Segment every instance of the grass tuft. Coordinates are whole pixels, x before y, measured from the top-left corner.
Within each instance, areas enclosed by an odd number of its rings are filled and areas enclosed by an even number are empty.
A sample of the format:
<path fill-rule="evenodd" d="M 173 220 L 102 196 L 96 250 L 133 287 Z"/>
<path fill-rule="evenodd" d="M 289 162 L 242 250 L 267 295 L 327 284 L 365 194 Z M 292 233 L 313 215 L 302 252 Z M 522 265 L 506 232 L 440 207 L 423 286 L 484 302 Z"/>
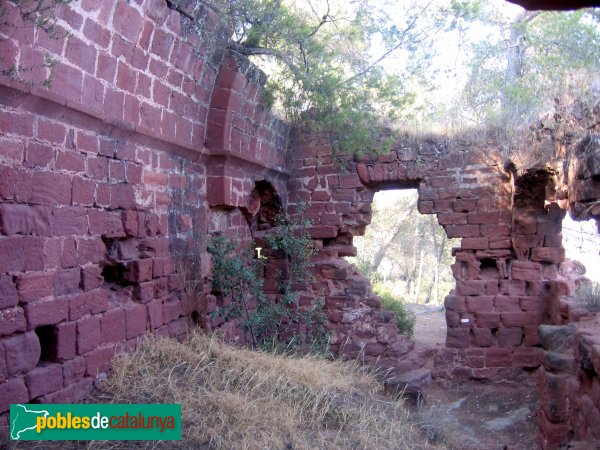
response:
<path fill-rule="evenodd" d="M 181 442 L 92 442 L 84 448 L 114 449 L 129 448 L 224 449 L 425 449 L 438 448 L 429 443 L 400 401 L 383 396 L 380 383 L 356 364 L 327 360 L 319 356 L 289 356 L 232 347 L 199 333 L 193 333 L 185 342 L 164 338 L 150 337 L 142 341 L 134 353 L 116 355 L 113 372 L 93 401 L 121 403 L 180 403 L 182 407 L 182 426 L 184 438 Z"/>

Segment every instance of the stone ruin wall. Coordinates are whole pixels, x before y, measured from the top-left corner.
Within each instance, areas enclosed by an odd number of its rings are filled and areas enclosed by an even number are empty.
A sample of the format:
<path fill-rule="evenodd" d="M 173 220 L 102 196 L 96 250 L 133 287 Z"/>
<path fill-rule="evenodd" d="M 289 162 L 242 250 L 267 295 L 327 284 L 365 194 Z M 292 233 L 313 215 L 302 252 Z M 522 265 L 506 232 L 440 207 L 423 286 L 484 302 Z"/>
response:
<path fill-rule="evenodd" d="M 5 426 L 10 402 L 70 402 L 79 400 L 110 367 L 110 360 L 116 350 L 133 348 L 144 332 L 183 337 L 194 322 L 207 330 L 223 328 L 232 340 L 244 341 L 239 329 L 209 316 L 218 301 L 210 292 L 210 261 L 206 253 L 207 236 L 218 231 L 243 243 L 256 236 L 256 187 L 265 182 L 278 194 L 289 217 L 300 213 L 300 203 L 308 203 L 306 214 L 313 222 L 310 233 L 320 250 L 314 269 L 318 287 L 299 292 L 304 305 L 323 297 L 335 351 L 389 368 L 398 383 L 425 383 L 431 374 L 424 366 L 429 353 L 399 334 L 364 278 L 341 257 L 356 254 L 351 240 L 370 224 L 372 195 L 381 189 L 418 188 L 420 213 L 435 214 L 449 237 L 462 238 L 452 269 L 458 284 L 445 301 L 448 330 L 446 348 L 436 354 L 432 375 L 439 379 L 505 379 L 542 366 L 542 442 L 586 437 L 591 431 L 600 403 L 597 371 L 576 364 L 564 374 L 551 365 L 538 335 L 538 324 L 561 325 L 574 318 L 562 298 L 573 290 L 562 269 L 561 222 L 568 197 L 572 211 L 599 198 L 597 153 L 570 152 L 566 168 L 511 174 L 490 151 L 434 141 L 398 143 L 390 155 L 359 159 L 334 157 L 326 144 L 288 139 L 288 127 L 265 110 L 260 101 L 264 75 L 245 60 L 225 50 L 228 33 L 213 12 L 205 8 L 190 9 L 187 2 L 152 0 L 81 1 L 60 9 L 57 23 L 71 34 L 65 39 L 51 40 L 42 29 L 21 26 L 19 13 L 8 4 L 13 29 L 1 31 L 0 47 L 13 61 L 39 61 L 45 50 L 58 59 L 50 90 L 39 85 L 48 73 L 30 71 L 31 85 L 0 78 L 0 419 Z M 569 413 L 553 415 L 552 390 L 555 375 L 570 387 Z M 597 334 L 583 331 L 575 336 L 576 359 L 586 348 L 592 362 L 597 360 Z M 199 285 L 192 296 L 180 260 L 184 253 Z M 264 285 L 274 287 L 277 261 L 272 260 Z M 598 219 L 597 206 L 588 213 Z"/>
<path fill-rule="evenodd" d="M 12 3 L 1 3 L 15 27 L 1 32 L 2 64 L 38 62 L 47 51 L 58 60 L 50 90 L 40 85 L 48 73 L 40 69 L 25 73 L 31 85 L 0 78 L 0 423 L 6 427 L 9 403 L 78 401 L 108 369 L 115 351 L 132 348 L 145 332 L 168 336 L 184 336 L 193 318 L 208 330 L 212 325 L 206 315 L 213 307 L 207 294 L 210 263 L 205 251 L 207 234 L 219 231 L 232 237 L 247 237 L 246 211 L 256 181 L 267 180 L 284 196 L 287 174 L 284 168 L 287 127 L 260 104 L 264 75 L 249 64 L 226 51 L 227 34 L 214 13 L 206 9 L 175 11 L 162 1 L 81 1 L 58 9 L 58 26 L 69 32 L 69 37 L 53 40 L 42 30 L 23 23 Z M 199 288 L 193 297 L 188 295 L 176 255 L 187 254 Z"/>

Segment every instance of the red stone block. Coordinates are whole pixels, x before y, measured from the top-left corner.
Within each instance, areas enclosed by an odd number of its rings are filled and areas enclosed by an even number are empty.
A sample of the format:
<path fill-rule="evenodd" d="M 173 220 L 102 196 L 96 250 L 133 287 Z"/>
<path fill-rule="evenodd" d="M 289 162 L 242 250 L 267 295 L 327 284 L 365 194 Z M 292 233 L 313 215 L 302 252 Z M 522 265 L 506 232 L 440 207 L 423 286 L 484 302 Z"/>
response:
<path fill-rule="evenodd" d="M 449 295 L 445 298 L 444 305 L 447 310 L 462 312 L 466 310 L 466 304 L 465 297 L 461 297 L 453 295 Z"/>
<path fill-rule="evenodd" d="M 524 327 L 524 345 L 529 346 L 536 346 L 540 345 L 540 341 L 538 331 L 538 326 L 536 325 L 534 326 Z"/>
<path fill-rule="evenodd" d="M 477 201 L 472 199 L 457 199 L 452 202 L 452 207 L 455 212 L 460 213 L 469 213 L 477 209 Z"/>
<path fill-rule="evenodd" d="M 469 296 L 465 298 L 466 302 L 466 310 L 473 313 L 482 312 L 494 312 L 494 298 L 490 296 L 483 296 Z"/>
<path fill-rule="evenodd" d="M 493 250 L 500 249 L 508 249 L 512 247 L 512 242 L 510 238 L 508 237 L 490 236 L 489 239 L 489 244 L 490 244 L 489 248 Z"/>
<path fill-rule="evenodd" d="M 141 259 L 141 260 L 128 261 L 126 271 L 124 275 L 126 280 L 133 282 L 139 282 L 148 281 L 152 279 L 153 259 Z"/>
<path fill-rule="evenodd" d="M 74 384 L 72 384 L 58 391 L 43 396 L 38 399 L 40 403 L 52 403 L 71 404 L 80 402 L 91 390 L 93 387 L 93 379 L 88 377 L 87 377 Z"/>
<path fill-rule="evenodd" d="M 513 280 L 541 280 L 541 265 L 535 262 L 521 261 L 513 261 L 511 267 L 511 271 Z"/>
<path fill-rule="evenodd" d="M 68 6 L 58 4 L 55 11 L 56 17 L 62 19 L 74 30 L 80 30 L 83 20 L 82 16 L 72 8 Z"/>
<path fill-rule="evenodd" d="M 334 226 L 324 225 L 318 225 L 316 226 L 312 226 L 308 229 L 309 235 L 310 233 L 311 238 L 316 239 L 331 238 L 336 237 L 338 232 L 338 228 Z"/>
<path fill-rule="evenodd" d="M 164 258 L 155 258 L 153 266 L 153 277 L 155 278 L 167 276 L 175 272 L 175 261 L 170 257 L 166 257 Z"/>
<path fill-rule="evenodd" d="M 502 348 L 490 348 L 485 351 L 485 363 L 486 367 L 506 367 L 511 366 L 512 362 L 512 352 L 510 349 Z"/>
<path fill-rule="evenodd" d="M 57 153 L 56 168 L 58 170 L 64 170 L 74 172 L 85 172 L 85 157 L 80 153 L 76 153 L 72 151 L 60 151 Z"/>
<path fill-rule="evenodd" d="M 89 291 L 93 290 L 102 286 L 104 282 L 100 267 L 96 266 L 89 266 L 81 268 L 81 285 L 84 291 Z"/>
<path fill-rule="evenodd" d="M 72 199 L 73 205 L 87 206 L 91 206 L 94 204 L 96 184 L 93 181 L 76 176 L 73 178 Z"/>
<path fill-rule="evenodd" d="M 65 55 L 69 62 L 91 74 L 95 74 L 96 58 L 97 53 L 95 47 L 84 42 L 76 36 L 73 35 L 68 38 Z"/>
<path fill-rule="evenodd" d="M 69 175 L 47 172 L 34 172 L 32 177 L 31 194 L 31 202 L 46 205 L 70 205 L 71 201 L 71 179 Z"/>
<path fill-rule="evenodd" d="M 23 404 L 28 402 L 30 398 L 26 387 L 23 378 L 12 378 L 0 384 L 0 413 L 8 412 L 10 408 L 10 404 Z"/>
<path fill-rule="evenodd" d="M 106 311 L 108 307 L 108 293 L 106 289 L 97 289 L 95 290 L 78 294 L 72 297 L 69 302 L 69 320 L 75 321 L 88 314 L 97 314 Z"/>
<path fill-rule="evenodd" d="M 109 47 L 111 34 L 107 29 L 103 27 L 98 23 L 93 20 L 88 18 L 85 23 L 83 30 L 83 33 L 85 37 L 94 43 L 105 49 Z"/>
<path fill-rule="evenodd" d="M 188 317 L 183 317 L 179 319 L 168 324 L 168 330 L 169 336 L 173 337 L 182 338 L 187 334 L 188 330 Z"/>
<path fill-rule="evenodd" d="M 531 254 L 531 258 L 533 261 L 546 262 L 559 263 L 565 261 L 565 249 L 561 247 L 537 247 L 532 249 Z"/>
<path fill-rule="evenodd" d="M 36 367 L 40 359 L 41 353 L 41 349 L 39 339 L 35 332 L 32 331 L 20 334 L 0 340 L 4 347 L 7 372 L 9 376 L 27 372 Z"/>
<path fill-rule="evenodd" d="M 473 296 L 484 295 L 486 294 L 485 281 L 481 280 L 468 280 L 466 281 L 457 281 L 456 286 L 456 291 L 458 295 L 465 296 Z"/>
<path fill-rule="evenodd" d="M 520 348 L 515 348 L 513 351 L 513 365 L 518 367 L 533 368 L 539 367 L 542 363 L 543 359 L 543 350 L 540 348 L 528 347 L 524 348 L 522 347 Z"/>
<path fill-rule="evenodd" d="M 510 236 L 511 232 L 510 225 L 506 224 L 494 225 L 490 225 L 486 224 L 480 226 L 480 232 L 482 236 L 493 237 L 497 238 L 506 237 Z"/>
<path fill-rule="evenodd" d="M 125 310 L 119 308 L 108 310 L 101 318 L 101 340 L 103 344 L 114 343 L 118 343 L 124 341 L 126 337 L 126 323 Z"/>
<path fill-rule="evenodd" d="M 24 239 L 20 237 L 16 237 L 12 238 L 8 238 L 0 239 L 0 255 L 4 255 L 0 260 L 0 274 L 8 272 L 20 272 L 24 270 L 25 263 L 24 246 Z"/>
<path fill-rule="evenodd" d="M 500 314 L 494 313 L 479 312 L 475 314 L 476 319 L 475 320 L 477 326 L 485 328 L 495 328 L 500 326 Z"/>
<path fill-rule="evenodd" d="M 22 332 L 26 330 L 26 322 L 24 314 L 23 309 L 19 307 L 15 307 L 11 308 L 0 310 L 0 336 L 9 336 L 17 332 Z"/>
<path fill-rule="evenodd" d="M 173 321 L 178 319 L 184 312 L 182 307 L 182 303 L 176 296 L 172 296 L 163 301 L 163 322 L 166 324 Z"/>
<path fill-rule="evenodd" d="M 150 329 L 155 330 L 163 325 L 163 299 L 155 299 L 147 304 L 148 315 L 149 321 Z"/>
<path fill-rule="evenodd" d="M 24 167 L 33 168 L 47 168 L 54 159 L 56 152 L 52 147 L 39 143 L 29 142 L 26 147 L 25 160 L 23 164 Z M 7 149 L 5 143 L 3 146 L 3 150 Z"/>
<path fill-rule="evenodd" d="M 67 319 L 68 313 L 68 304 L 65 298 L 60 299 L 50 298 L 52 299 L 41 300 L 29 303 L 24 307 L 28 325 L 28 328 L 35 328 L 44 325 L 53 325 Z"/>
<path fill-rule="evenodd" d="M 462 239 L 461 244 L 461 249 L 466 250 L 483 250 L 489 248 L 489 241 L 487 237 L 482 237 L 478 238 L 466 238 Z"/>
<path fill-rule="evenodd" d="M 480 237 L 479 225 L 451 225 L 445 227 L 446 232 L 449 238 Z"/>
<path fill-rule="evenodd" d="M 19 298 L 18 292 L 13 281 L 13 276 L 0 276 L 0 310 L 13 307 L 17 305 Z"/>
<path fill-rule="evenodd" d="M 40 140 L 49 142 L 55 144 L 64 144 L 66 135 L 66 129 L 63 124 L 48 120 L 42 119 L 38 119 L 37 135 Z"/>
<path fill-rule="evenodd" d="M 146 303 L 150 301 L 155 297 L 156 283 L 152 281 L 140 283 L 134 286 L 133 293 L 133 298 L 137 301 L 141 303 Z"/>
<path fill-rule="evenodd" d="M 126 320 L 126 335 L 127 339 L 133 338 L 142 334 L 146 331 L 147 323 L 147 315 L 146 306 L 139 304 L 134 304 L 136 305 L 131 305 L 125 308 Z"/>
<path fill-rule="evenodd" d="M 90 263 L 97 264 L 104 260 L 107 249 L 105 245 L 100 237 L 87 238 L 89 239 L 81 238 L 77 238 L 78 264 L 83 265 Z"/>
<path fill-rule="evenodd" d="M 96 348 L 100 345 L 101 340 L 100 321 L 98 316 L 89 316 L 77 321 L 77 354 L 80 355 L 84 354 Z"/>
<path fill-rule="evenodd" d="M 45 267 L 45 262 L 46 258 L 44 252 L 44 248 L 46 239 L 32 236 L 27 236 L 22 238 L 23 243 L 24 263 L 24 271 L 42 271 Z"/>
<path fill-rule="evenodd" d="M 51 208 L 44 206 L 29 206 L 25 205 L 4 203 L 0 205 L 0 230 L 6 235 L 22 234 L 27 235 L 51 236 L 52 224 L 53 219 Z"/>
<path fill-rule="evenodd" d="M 448 328 L 447 331 L 446 346 L 453 348 L 469 348 L 471 341 L 471 336 L 470 329 L 465 327 L 460 327 L 456 328 Z"/>
<path fill-rule="evenodd" d="M 148 130 L 151 130 L 157 134 L 158 134 L 160 129 L 161 123 L 161 109 L 158 108 L 143 101 L 140 106 L 139 126 Z"/>
<path fill-rule="evenodd" d="M 61 208 L 53 208 L 53 215 L 54 219 L 53 226 L 53 235 L 56 236 L 88 235 L 88 219 L 86 211 L 83 207 L 63 207 Z"/>
<path fill-rule="evenodd" d="M 473 336 L 471 342 L 473 346 L 480 347 L 490 347 L 494 345 L 495 341 L 494 337 L 490 328 L 480 328 L 476 327 L 472 329 Z M 482 364 L 478 367 L 483 367 L 483 358 L 479 358 L 479 364 Z"/>
<path fill-rule="evenodd" d="M 117 2 L 117 4 L 113 20 L 113 26 L 115 30 L 130 42 L 137 43 L 144 21 L 141 15 L 136 9 L 124 2 Z"/>
<path fill-rule="evenodd" d="M 504 326 L 509 327 L 523 327 L 532 326 L 540 323 L 540 321 L 537 314 L 532 312 L 506 312 L 501 314 L 501 319 Z"/>
<path fill-rule="evenodd" d="M 89 352 L 85 355 L 86 365 L 86 374 L 94 377 L 103 372 L 107 372 L 111 367 L 111 361 L 115 354 L 115 349 L 113 345 L 109 346 L 101 347 Z"/>
<path fill-rule="evenodd" d="M 151 80 L 145 73 L 147 69 L 149 60 L 150 58 L 149 54 L 139 47 L 134 45 L 132 56 L 130 60 L 131 65 L 135 68 L 141 71 L 138 77 L 138 82 L 136 92 L 137 94 L 150 99 L 150 92 Z"/>
<path fill-rule="evenodd" d="M 76 356 L 76 344 L 77 340 L 76 329 L 76 322 L 64 322 L 66 323 L 61 323 L 54 327 L 54 335 L 53 339 L 55 343 L 55 348 L 50 348 L 50 359 L 54 361 L 64 361 L 72 359 Z M 41 342 L 45 349 L 46 347 L 52 344 L 49 342 Z"/>
<path fill-rule="evenodd" d="M 124 237 L 125 235 L 121 218 L 119 213 L 102 210 L 92 209 L 88 209 L 89 232 L 93 235 L 107 237 Z"/>
<path fill-rule="evenodd" d="M 1 153 L 7 163 L 10 162 L 20 165 L 23 163 L 24 149 L 24 144 L 21 142 L 14 142 L 3 139 L 0 138 L 0 143 Z M 36 164 L 31 164 L 27 163 L 26 166 L 35 168 Z"/>
<path fill-rule="evenodd" d="M 467 214 L 456 213 L 452 213 L 448 214 L 444 213 L 444 214 L 437 214 L 438 221 L 440 225 L 467 225 Z"/>
<path fill-rule="evenodd" d="M 501 328 L 498 332 L 498 345 L 501 347 L 506 347 L 508 348 L 520 346 L 523 340 L 523 328 L 517 327 L 510 327 L 508 328 Z"/>
<path fill-rule="evenodd" d="M 494 298 L 494 308 L 499 312 L 520 312 L 520 305 L 519 298 L 514 296 L 505 296 L 501 295 Z"/>
<path fill-rule="evenodd" d="M 80 277 L 80 268 L 71 268 L 73 269 L 60 270 L 56 271 L 53 278 L 54 290 L 54 295 L 59 296 L 73 294 L 79 291 Z"/>
<path fill-rule="evenodd" d="M 16 284 L 19 295 L 19 300 L 24 303 L 53 295 L 53 273 L 39 272 L 41 273 L 33 273 L 19 274 L 16 279 Z"/>
<path fill-rule="evenodd" d="M 63 63 L 58 63 L 53 73 L 53 81 L 50 90 L 63 98 L 77 103 L 80 101 L 82 86 L 83 75 L 80 69 L 68 65 Z"/>
<path fill-rule="evenodd" d="M 5 111 L 0 111 L 0 129 L 2 129 L 4 133 L 25 137 L 33 137 L 34 133 L 33 126 L 34 121 L 33 116 L 28 114 L 16 113 Z"/>
<path fill-rule="evenodd" d="M 80 381 L 85 376 L 86 372 L 86 361 L 84 357 L 78 357 L 73 359 L 66 361 L 62 364 L 63 370 L 63 374 L 64 386 L 68 386 L 72 384 Z"/>
<path fill-rule="evenodd" d="M 25 383 L 28 389 L 30 398 L 34 399 L 42 395 L 59 390 L 63 387 L 63 373 L 61 365 L 57 364 L 49 364 L 44 366 L 38 367 L 26 374 L 25 379 Z"/>
<path fill-rule="evenodd" d="M 168 61 L 171 50 L 173 46 L 174 36 L 160 29 L 155 29 L 150 51 L 164 61 Z"/>
<path fill-rule="evenodd" d="M 104 109 L 104 95 L 105 89 L 103 83 L 92 75 L 88 75 L 86 74 L 84 78 L 82 96 L 82 102 L 86 107 L 88 114 L 92 113 L 99 116 L 103 115 Z"/>
<path fill-rule="evenodd" d="M 111 205 L 111 209 L 123 209 L 128 210 L 132 209 L 136 207 L 136 199 L 135 201 L 136 194 L 133 186 L 129 184 L 122 183 L 112 186 Z"/>

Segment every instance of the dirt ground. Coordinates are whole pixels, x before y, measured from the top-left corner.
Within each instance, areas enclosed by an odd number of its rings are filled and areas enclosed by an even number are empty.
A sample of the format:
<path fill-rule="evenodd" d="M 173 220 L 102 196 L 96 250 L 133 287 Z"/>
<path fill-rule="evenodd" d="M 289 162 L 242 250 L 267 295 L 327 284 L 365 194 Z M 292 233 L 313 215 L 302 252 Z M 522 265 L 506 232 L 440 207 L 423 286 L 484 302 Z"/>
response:
<path fill-rule="evenodd" d="M 420 421 L 433 439 L 438 439 L 446 443 L 452 448 L 464 450 L 538 450 L 536 413 L 537 407 L 537 390 L 535 384 L 535 375 L 531 375 L 518 382 L 506 383 L 486 383 L 471 381 L 442 385 L 434 381 L 429 389 L 426 403 L 419 408 Z M 443 348 L 445 344 L 446 325 L 444 310 L 410 304 L 409 308 L 416 314 L 415 337 L 416 345 L 429 345 L 435 348 Z"/>

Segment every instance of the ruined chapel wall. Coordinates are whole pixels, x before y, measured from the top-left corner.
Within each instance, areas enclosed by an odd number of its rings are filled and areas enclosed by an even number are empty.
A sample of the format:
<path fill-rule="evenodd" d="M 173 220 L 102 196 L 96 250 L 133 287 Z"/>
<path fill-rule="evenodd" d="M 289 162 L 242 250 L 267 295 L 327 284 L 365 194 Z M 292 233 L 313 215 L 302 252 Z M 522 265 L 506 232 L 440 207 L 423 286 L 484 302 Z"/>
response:
<path fill-rule="evenodd" d="M 437 353 L 433 375 L 440 378 L 498 379 L 516 376 L 525 368 L 538 368 L 541 363 L 537 326 L 549 321 L 551 306 L 563 287 L 558 276 L 558 266 L 565 256 L 561 246 L 560 223 L 564 214 L 553 200 L 552 177 L 532 181 L 537 185 L 534 198 L 523 197 L 519 183 L 527 183 L 505 170 L 501 160 L 488 150 L 462 148 L 442 142 L 427 141 L 422 142 L 398 143 L 391 154 L 364 158 L 335 157 L 326 145 L 306 145 L 294 153 L 294 173 L 288 185 L 290 212 L 298 212 L 296 206 L 308 202 L 305 214 L 313 223 L 311 234 L 321 248 L 315 270 L 335 337 L 334 344 L 351 355 L 364 354 L 387 365 L 400 364 L 397 354 L 387 354 L 395 337 L 388 322 L 385 334 L 378 321 L 387 319 L 366 281 L 339 256 L 355 255 L 351 237 L 362 234 L 372 218 L 370 206 L 375 192 L 382 189 L 418 188 L 420 213 L 436 215 L 449 237 L 461 238 L 461 245 L 452 251 L 457 260 L 452 267 L 457 286 L 446 299 L 447 338 L 446 348 Z M 410 344 L 399 353 L 410 351 Z M 519 207 L 512 213 L 516 201 Z"/>
<path fill-rule="evenodd" d="M 225 51 L 228 34 L 213 12 L 201 6 L 195 10 L 169 8 L 166 1 L 82 1 L 58 8 L 57 32 L 64 37 L 50 40 L 45 31 L 22 22 L 15 5 L 4 1 L 1 6 L 13 26 L 0 30 L 0 46 L 5 57 L 0 64 L 33 64 L 20 82 L 13 77 L 0 78 L 0 419 L 6 425 L 9 403 L 78 401 L 106 371 L 116 350 L 133 348 L 144 332 L 179 337 L 186 333 L 192 316 L 209 329 L 207 315 L 214 306 L 207 295 L 210 266 L 205 247 L 209 233 L 220 232 L 241 239 L 249 230 L 245 215 L 256 180 L 268 180 L 283 193 L 287 174 L 283 168 L 287 128 L 267 111 L 260 101 L 264 76 L 244 60 Z M 200 285 L 197 295 L 189 296 L 179 262 L 182 253 L 192 255 L 192 270 Z M 50 88 L 40 84 L 50 73 L 36 65 L 47 51 L 57 60 Z"/>

